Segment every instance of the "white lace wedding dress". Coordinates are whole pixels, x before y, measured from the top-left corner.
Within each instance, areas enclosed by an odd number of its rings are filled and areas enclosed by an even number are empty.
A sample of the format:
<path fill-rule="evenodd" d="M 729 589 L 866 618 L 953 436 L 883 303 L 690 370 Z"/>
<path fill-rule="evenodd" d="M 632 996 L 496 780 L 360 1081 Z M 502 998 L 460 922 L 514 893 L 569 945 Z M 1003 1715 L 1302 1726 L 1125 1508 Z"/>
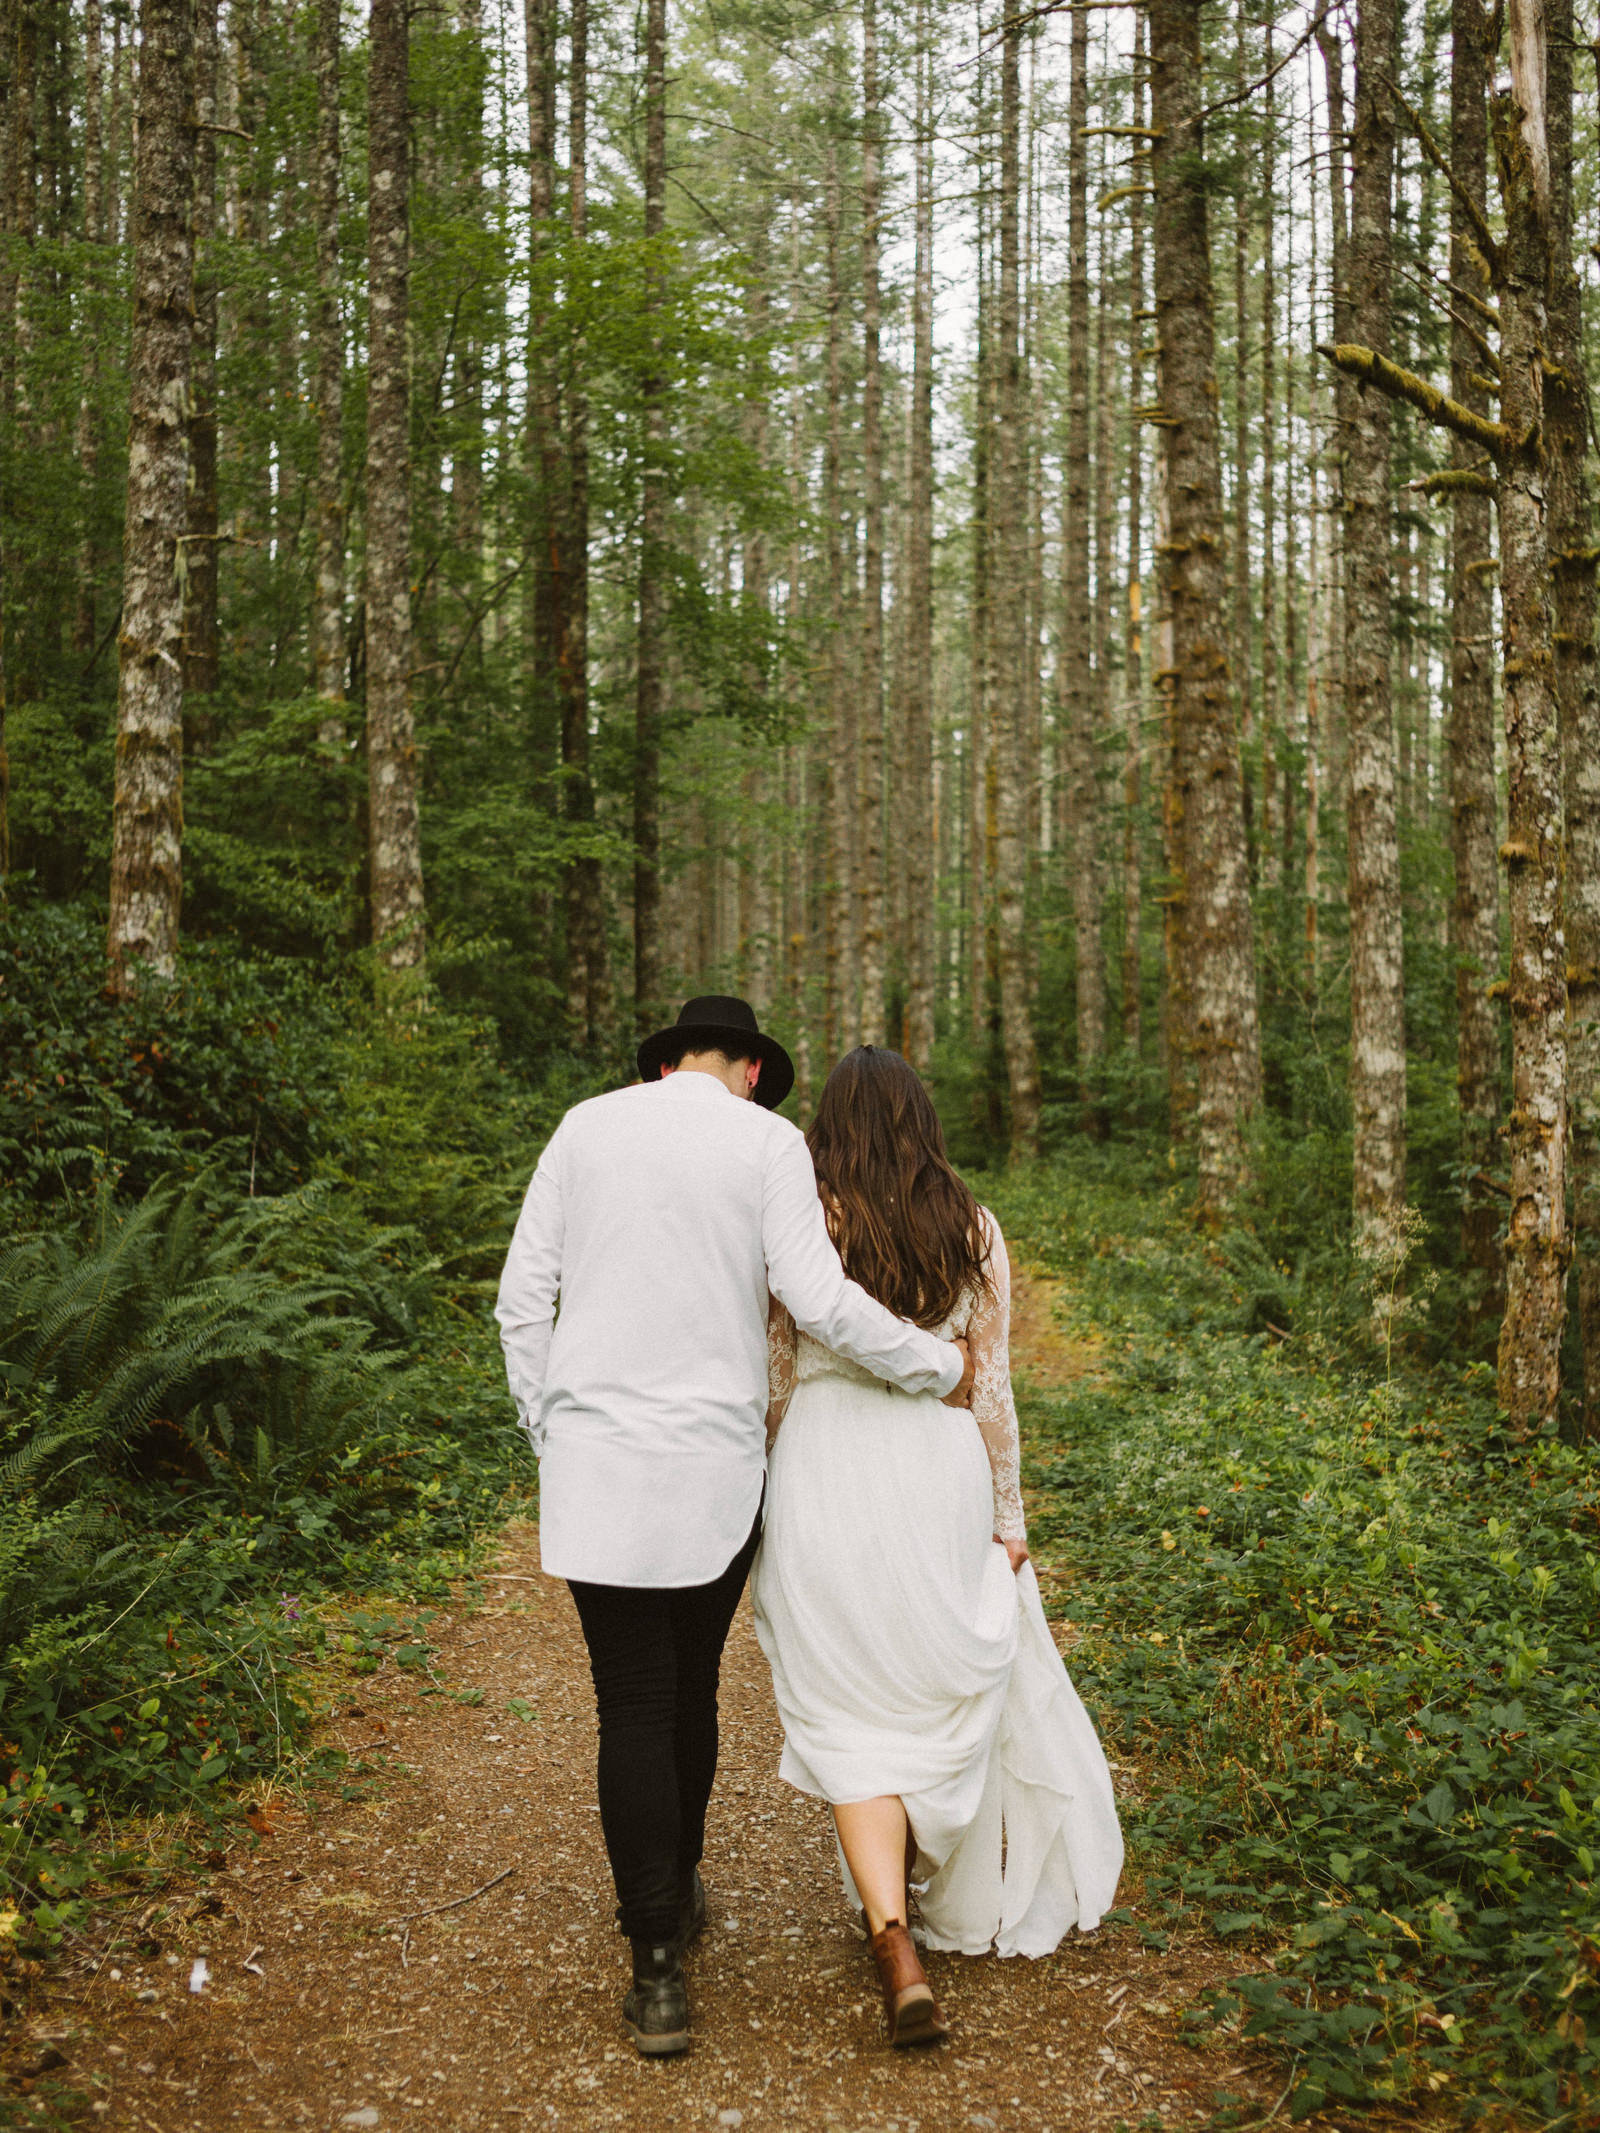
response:
<path fill-rule="evenodd" d="M 755 1618 L 786 1736 L 780 1772 L 791 1785 L 834 1803 L 900 1794 L 915 1834 L 923 1941 L 934 1949 L 1045 1956 L 1071 1927 L 1092 1929 L 1112 1902 L 1124 1852 L 1105 1755 L 1050 1636 L 1031 1564 L 1014 1576 L 1001 1539 L 1024 1537 L 1016 1415 L 1009 1376 L 1009 1267 L 998 1225 L 985 1209 L 992 1286 L 966 1298 L 939 1332 L 971 1341 L 977 1369 L 971 1411 L 895 1390 L 801 1334 L 776 1304 L 771 1321 L 772 1439 L 764 1534 L 751 1579 Z M 841 1855 L 846 1891 L 858 1901 Z"/>

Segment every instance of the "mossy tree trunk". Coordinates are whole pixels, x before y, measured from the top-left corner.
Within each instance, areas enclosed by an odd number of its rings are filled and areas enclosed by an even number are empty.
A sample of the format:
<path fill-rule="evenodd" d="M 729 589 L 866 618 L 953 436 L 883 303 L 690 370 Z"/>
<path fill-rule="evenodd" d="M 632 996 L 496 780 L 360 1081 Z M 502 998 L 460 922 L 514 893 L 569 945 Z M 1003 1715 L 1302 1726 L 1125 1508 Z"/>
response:
<path fill-rule="evenodd" d="M 1199 0 L 1156 0 L 1150 11 L 1154 188 L 1154 268 L 1167 523 L 1162 545 L 1163 587 L 1172 632 L 1162 678 L 1169 709 L 1172 756 L 1173 953 L 1181 960 L 1186 994 L 1183 1041 L 1192 1048 L 1200 1205 L 1208 1218 L 1219 1213 L 1246 1180 L 1248 1133 L 1261 1093 L 1260 1039 L 1240 760 L 1227 649 L 1229 588 L 1224 547 L 1208 197 L 1205 180 Z"/>
<path fill-rule="evenodd" d="M 144 0 L 141 6 L 137 168 L 134 213 L 134 305 L 129 354 L 130 413 L 108 939 L 111 986 L 120 993 L 135 990 L 142 971 L 169 978 L 176 968 L 182 893 L 183 598 L 179 545 L 185 530 L 194 267 L 194 0 Z"/>

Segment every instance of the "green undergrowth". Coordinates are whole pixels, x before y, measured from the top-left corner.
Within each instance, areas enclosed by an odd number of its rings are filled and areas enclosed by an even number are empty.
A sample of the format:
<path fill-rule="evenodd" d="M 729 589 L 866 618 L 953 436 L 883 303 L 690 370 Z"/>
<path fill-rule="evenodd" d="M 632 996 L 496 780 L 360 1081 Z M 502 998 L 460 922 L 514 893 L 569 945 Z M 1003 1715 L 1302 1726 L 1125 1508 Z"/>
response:
<path fill-rule="evenodd" d="M 358 1602 L 385 1618 L 435 1601 L 532 1485 L 532 1465 L 512 1417 L 488 1303 L 527 1171 L 584 1071 L 568 1060 L 514 1073 L 489 1028 L 441 1009 L 387 1014 L 358 967 L 315 971 L 219 943 L 185 951 L 176 980 L 123 1004 L 104 993 L 101 926 L 84 910 L 20 903 L 0 911 L 0 1966 L 47 1952 L 78 1927 L 98 1877 L 130 1869 L 130 1831 L 190 1829 L 195 1840 L 304 1767 L 309 1720 L 332 1623 Z"/>
<path fill-rule="evenodd" d="M 1600 1478 L 1590 1457 L 1549 1437 L 1515 1442 L 1497 1420 L 1491 1376 L 1480 1363 L 1414 1365 L 1343 1331 L 1259 1332 L 1253 1290 L 1230 1254 L 1197 1237 L 1156 1170 L 1088 1149 L 1078 1159 L 997 1182 L 991 1195 L 1019 1258 L 1067 1279 L 1059 1309 L 1068 1331 L 1100 1342 L 1101 1368 L 1064 1396 L 1029 1400 L 1035 1548 L 1067 1576 L 1061 1611 L 1081 1632 L 1073 1666 L 1089 1704 L 1141 1781 L 1124 1814 L 1145 1894 L 1136 1923 L 1153 1944 L 1196 1922 L 1241 1950 L 1239 1979 L 1208 1999 L 1207 2019 L 1283 2051 L 1296 2115 L 1345 2103 L 1436 2100 L 1464 2122 L 1509 2109 L 1550 2127 L 1592 2126 L 1600 2089 L 1600 1735 L 1594 1626 L 1600 1615 Z"/>
<path fill-rule="evenodd" d="M 312 1709 L 305 1668 L 324 1654 L 326 1600 L 346 1592 L 419 1600 L 444 1591 L 527 1476 L 480 1311 L 449 1309 L 393 1237 L 346 1232 L 327 1192 L 220 1205 L 205 1176 L 183 1188 L 169 1180 L 130 1207 L 105 1199 L 88 1227 L 33 1231 L 0 1255 L 0 1947 L 50 1943 L 81 1919 L 85 1886 L 121 1859 L 115 1829 L 130 1818 L 237 1816 L 300 1750 Z"/>

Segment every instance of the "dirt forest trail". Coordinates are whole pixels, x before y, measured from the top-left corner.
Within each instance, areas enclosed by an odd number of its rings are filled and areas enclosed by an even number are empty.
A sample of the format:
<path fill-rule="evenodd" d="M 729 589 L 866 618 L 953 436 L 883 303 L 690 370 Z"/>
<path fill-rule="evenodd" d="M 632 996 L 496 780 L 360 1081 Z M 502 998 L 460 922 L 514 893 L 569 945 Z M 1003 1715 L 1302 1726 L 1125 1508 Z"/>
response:
<path fill-rule="evenodd" d="M 58 2038 L 71 2085 L 94 2100 L 82 2122 L 137 2133 L 217 2133 L 221 2127 L 481 2131 L 504 2128 L 793 2128 L 855 2133 L 1197 2127 L 1211 2119 L 1219 2089 L 1264 2114 L 1280 2086 L 1269 2064 L 1178 2042 L 1179 2010 L 1229 1965 L 1215 1946 L 1187 1938 L 1157 1953 L 1124 1924 L 1069 1942 L 1045 1962 L 929 1958 L 954 2034 L 934 2052 L 889 2053 L 867 1955 L 841 1900 L 828 1818 L 777 1780 L 779 1734 L 746 1600 L 731 1638 L 724 1672 L 722 1757 L 706 1865 L 711 1921 L 690 1959 L 695 2046 L 679 2061 L 641 2062 L 625 2039 L 617 2009 L 625 1973 L 593 1794 L 593 1701 L 576 1617 L 564 1587 L 539 1577 L 534 1530 L 509 1527 L 483 1605 L 454 1607 L 430 1629 L 437 1681 L 483 1699 L 468 1707 L 393 1666 L 340 1680 L 327 1738 L 378 1772 L 361 1798 L 306 1795 L 271 1806 L 270 1832 L 187 1892 L 167 1889 L 140 1931 L 129 1919 L 78 1968 L 49 1980 L 31 2010 L 34 2036 Z M 1054 1326 L 1045 1284 L 1019 1280 L 1014 1349 L 1020 1372 L 1044 1387 L 1094 1367 Z M 203 1958 L 210 1982 L 191 1992 L 192 1966 Z"/>

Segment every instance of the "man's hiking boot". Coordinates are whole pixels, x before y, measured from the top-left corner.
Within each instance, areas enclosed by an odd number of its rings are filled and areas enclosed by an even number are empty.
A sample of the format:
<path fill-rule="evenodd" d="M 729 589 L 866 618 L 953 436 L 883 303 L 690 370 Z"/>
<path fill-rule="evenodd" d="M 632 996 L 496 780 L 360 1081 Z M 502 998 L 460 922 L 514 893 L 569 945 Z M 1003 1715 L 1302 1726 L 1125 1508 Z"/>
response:
<path fill-rule="evenodd" d="M 698 1866 L 692 1870 L 680 1896 L 680 1911 L 677 1938 L 680 1950 L 684 1950 L 698 1936 L 705 1926 L 707 1914 L 706 1894 Z"/>
<path fill-rule="evenodd" d="M 675 1939 L 664 1942 L 636 1939 L 631 1941 L 633 1983 L 624 2000 L 624 2019 L 636 2048 L 645 2056 L 668 2056 L 686 2051 L 690 2043 L 688 1996 L 682 1968 L 681 1944 Z"/>

